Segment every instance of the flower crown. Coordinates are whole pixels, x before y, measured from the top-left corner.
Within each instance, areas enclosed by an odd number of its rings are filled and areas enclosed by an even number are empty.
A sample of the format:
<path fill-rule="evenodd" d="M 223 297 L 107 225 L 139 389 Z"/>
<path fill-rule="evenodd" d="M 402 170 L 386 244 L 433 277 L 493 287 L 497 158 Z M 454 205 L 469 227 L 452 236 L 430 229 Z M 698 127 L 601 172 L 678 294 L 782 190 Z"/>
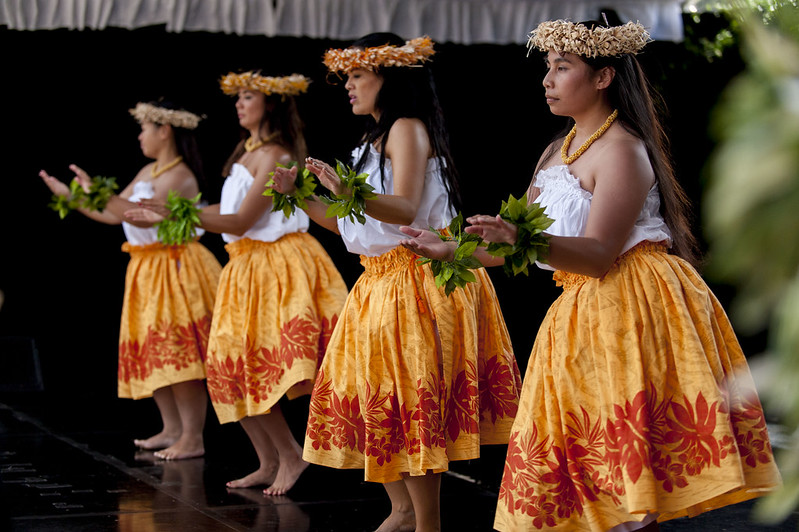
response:
<path fill-rule="evenodd" d="M 330 72 L 340 72 L 346 74 L 356 69 L 363 69 L 371 71 L 377 70 L 381 67 L 390 67 L 413 66 L 427 61 L 435 52 L 433 48 L 434 42 L 427 36 L 407 41 L 403 46 L 386 45 L 374 47 L 360 48 L 330 49 L 325 53 L 323 62 Z"/>
<path fill-rule="evenodd" d="M 223 77 L 220 81 L 220 86 L 223 92 L 228 95 L 233 95 L 237 94 L 239 90 L 253 90 L 261 92 L 267 95 L 278 94 L 284 96 L 295 96 L 307 91 L 311 80 L 300 74 L 293 74 L 289 76 L 279 77 L 275 77 L 263 76 L 256 72 L 251 71 L 238 74 L 232 72 Z"/>
<path fill-rule="evenodd" d="M 640 23 L 628 22 L 624 25 L 609 27 L 596 26 L 592 30 L 583 24 L 560 20 L 543 22 L 531 32 L 527 45 L 529 50 L 536 48 L 543 51 L 554 50 L 594 58 L 598 56 L 617 56 L 625 54 L 637 54 L 650 40 L 649 34 Z"/>
<path fill-rule="evenodd" d="M 129 110 L 130 114 L 140 123 L 145 122 L 151 122 L 157 124 L 168 124 L 175 127 L 179 127 L 191 130 L 195 129 L 202 118 L 196 114 L 183 110 L 176 110 L 170 109 L 147 103 L 139 102 L 135 108 Z"/>

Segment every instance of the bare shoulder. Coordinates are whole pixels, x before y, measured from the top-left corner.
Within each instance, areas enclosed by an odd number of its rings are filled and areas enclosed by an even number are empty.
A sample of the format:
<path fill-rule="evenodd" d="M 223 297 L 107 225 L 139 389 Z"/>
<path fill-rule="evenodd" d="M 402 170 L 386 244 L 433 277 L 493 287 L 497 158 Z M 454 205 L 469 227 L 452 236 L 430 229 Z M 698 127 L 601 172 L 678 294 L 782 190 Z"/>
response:
<path fill-rule="evenodd" d="M 389 130 L 388 139 L 386 148 L 388 157 L 390 158 L 392 151 L 410 149 L 426 151 L 428 158 L 431 154 L 432 149 L 427 129 L 423 122 L 416 118 L 401 118 L 396 120 Z"/>
<path fill-rule="evenodd" d="M 170 190 L 174 190 L 185 196 L 193 195 L 197 193 L 199 189 L 196 177 L 188 165 L 183 163 L 167 171 L 152 182 L 156 195 L 166 197 Z"/>
<path fill-rule="evenodd" d="M 607 142 L 604 143 L 597 162 L 594 166 L 597 182 L 601 179 L 621 179 L 627 182 L 633 181 L 647 188 L 651 187 L 655 180 L 654 172 L 644 142 L 622 128 L 617 128 L 612 135 L 608 135 Z"/>
<path fill-rule="evenodd" d="M 251 153 L 247 165 L 253 176 L 257 178 L 266 176 L 275 169 L 278 163 L 287 166 L 293 161 L 290 152 L 284 147 L 278 144 L 268 144 Z"/>

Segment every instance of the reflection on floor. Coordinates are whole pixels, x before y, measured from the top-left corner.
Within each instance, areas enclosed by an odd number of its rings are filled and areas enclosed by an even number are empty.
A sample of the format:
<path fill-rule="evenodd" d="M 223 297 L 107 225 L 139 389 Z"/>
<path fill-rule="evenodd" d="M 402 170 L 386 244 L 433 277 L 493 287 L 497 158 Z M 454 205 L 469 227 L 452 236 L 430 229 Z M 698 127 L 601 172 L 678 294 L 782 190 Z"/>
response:
<path fill-rule="evenodd" d="M 95 531 L 147 532 L 176 531 L 284 531 L 288 532 L 343 531 L 352 532 L 374 530 L 390 510 L 382 486 L 363 482 L 361 470 L 339 471 L 311 465 L 287 497 L 265 497 L 259 489 L 227 490 L 224 482 L 244 475 L 256 467 L 255 456 L 239 425 L 215 425 L 213 411 L 209 411 L 205 457 L 186 461 L 166 462 L 155 459 L 151 452 L 137 452 L 130 441 L 156 431 L 157 412 L 144 402 L 81 400 L 73 395 L 0 394 L 0 530 L 48 532 Z M 456 464 L 442 480 L 442 510 L 444 531 L 491 531 L 504 455 L 504 446 L 486 447 L 480 460 Z M 710 531 L 754 531 L 797 530 L 797 518 L 772 528 L 750 522 L 751 503 L 745 503 L 693 518 L 662 524 L 663 532 Z M 286 418 L 300 420 L 307 403 L 291 405 Z"/>

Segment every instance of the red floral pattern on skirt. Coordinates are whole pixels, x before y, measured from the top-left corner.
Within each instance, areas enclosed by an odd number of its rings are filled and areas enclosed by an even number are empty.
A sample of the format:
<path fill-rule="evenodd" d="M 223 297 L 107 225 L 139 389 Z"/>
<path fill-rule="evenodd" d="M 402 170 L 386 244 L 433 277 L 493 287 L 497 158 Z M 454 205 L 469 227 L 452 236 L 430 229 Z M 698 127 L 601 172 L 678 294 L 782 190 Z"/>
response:
<path fill-rule="evenodd" d="M 118 379 L 122 382 L 128 383 L 132 380 L 146 380 L 153 372 L 170 366 L 177 370 L 187 369 L 198 360 L 198 353 L 201 360 L 205 360 L 206 350 L 211 323 L 211 316 L 205 316 L 195 322 L 183 325 L 163 321 L 155 327 L 149 326 L 145 339 L 140 343 L 136 340 L 120 341 L 119 352 Z"/>
<path fill-rule="evenodd" d="M 249 335 L 246 340 L 245 352 L 243 356 L 228 356 L 210 361 L 207 367 L 209 396 L 213 402 L 223 404 L 235 404 L 248 396 L 255 404 L 267 399 L 271 395 L 273 387 L 278 384 L 286 371 L 291 369 L 295 360 L 306 359 L 316 360 L 317 368 L 321 363 L 324 352 L 337 319 L 335 315 L 329 320 L 325 318 L 319 320 L 311 316 L 297 316 L 283 324 L 279 344 L 272 348 L 254 345 Z"/>
<path fill-rule="evenodd" d="M 537 424 L 529 434 L 511 433 L 499 501 L 512 514 L 527 514 L 536 529 L 552 527 L 576 514 L 581 515 L 585 501 L 595 501 L 600 493 L 618 503 L 625 494 L 624 476 L 635 484 L 644 470 L 650 470 L 664 491 L 670 493 L 689 486 L 693 477 L 710 468 L 719 467 L 726 457 L 739 453 L 749 467 L 772 462 L 772 454 L 762 408 L 756 397 L 744 401 L 738 409 L 729 413 L 735 438 L 716 436 L 718 414 L 728 415 L 728 405 L 707 402 L 701 391 L 693 400 L 687 397 L 658 399 L 654 386 L 647 392 L 641 391 L 631 401 L 613 406 L 613 417 L 606 420 L 591 419 L 586 411 L 565 413 L 565 445 L 555 445 L 549 435 L 539 433 Z"/>
<path fill-rule="evenodd" d="M 445 381 L 431 373 L 426 380 L 418 379 L 415 404 L 399 403 L 396 395 L 375 390 L 367 382 L 364 396 L 341 397 L 333 390 L 331 382 L 320 369 L 312 397 L 306 435 L 313 448 L 326 450 L 347 448 L 376 458 L 379 465 L 390 462 L 393 456 L 404 450 L 409 456 L 419 452 L 423 448 L 446 448 L 448 441 L 456 441 L 461 434 L 478 434 L 480 430 L 477 420 L 487 417 L 493 420 L 507 416 L 513 418 L 518 407 L 516 391 L 519 387 L 518 377 L 495 356 L 486 362 L 486 369 L 481 376 L 479 393 L 477 371 L 472 362 L 454 377 L 452 388 L 447 391 Z M 442 413 L 441 405 L 446 405 Z"/>

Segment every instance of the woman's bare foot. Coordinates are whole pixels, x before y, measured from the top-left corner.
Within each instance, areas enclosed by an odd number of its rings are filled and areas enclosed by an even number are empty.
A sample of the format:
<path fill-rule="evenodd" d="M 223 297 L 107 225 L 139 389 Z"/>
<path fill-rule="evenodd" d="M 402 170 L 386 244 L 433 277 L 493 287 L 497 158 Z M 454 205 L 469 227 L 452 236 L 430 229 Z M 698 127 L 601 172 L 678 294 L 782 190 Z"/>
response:
<path fill-rule="evenodd" d="M 248 475 L 239 479 L 227 482 L 226 486 L 233 489 L 255 487 L 253 486 L 270 485 L 275 480 L 277 471 L 277 466 L 276 464 L 270 467 L 263 467 Z"/>
<path fill-rule="evenodd" d="M 416 528 L 416 521 L 415 514 L 412 510 L 407 512 L 393 511 L 380 526 L 375 532 L 413 532 Z"/>
<path fill-rule="evenodd" d="M 273 496 L 285 495 L 294 485 L 303 472 L 309 465 L 299 456 L 286 461 L 281 461 L 274 482 L 262 492 L 266 495 Z"/>
<path fill-rule="evenodd" d="M 180 436 L 180 433 L 171 433 L 163 431 L 146 439 L 134 439 L 133 441 L 136 446 L 144 450 L 153 450 L 164 449 L 173 445 L 177 442 Z"/>
<path fill-rule="evenodd" d="M 164 460 L 178 460 L 196 458 L 200 457 L 204 455 L 204 444 L 201 436 L 199 437 L 182 437 L 172 445 L 153 454 L 158 458 Z"/>

